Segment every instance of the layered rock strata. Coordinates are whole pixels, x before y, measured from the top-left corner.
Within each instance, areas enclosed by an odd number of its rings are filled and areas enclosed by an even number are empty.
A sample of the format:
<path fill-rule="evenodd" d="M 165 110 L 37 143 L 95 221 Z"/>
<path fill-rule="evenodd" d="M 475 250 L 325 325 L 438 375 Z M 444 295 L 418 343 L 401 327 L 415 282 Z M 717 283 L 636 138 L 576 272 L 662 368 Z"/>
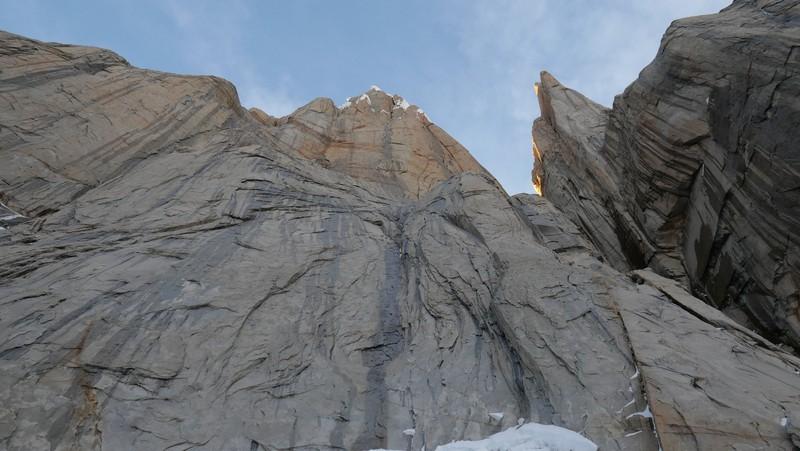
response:
<path fill-rule="evenodd" d="M 559 425 L 581 433 L 606 450 L 707 449 L 792 449 L 800 419 L 800 361 L 654 273 L 622 274 L 592 255 L 600 253 L 568 218 L 540 198 L 507 195 L 462 147 L 401 99 L 374 89 L 340 107 L 320 98 L 283 119 L 242 108 L 230 83 L 211 77 L 188 77 L 136 69 L 108 50 L 44 43 L 2 32 L 0 39 L 0 190 L 3 204 L 19 216 L 0 239 L 0 448 L 12 450 L 225 449 L 251 450 L 428 449 L 456 439 L 478 439 L 525 421 Z"/>
<path fill-rule="evenodd" d="M 800 2 L 738 1 L 718 14 L 678 20 L 667 30 L 656 58 L 607 110 L 564 86 L 545 72 L 538 86 L 542 116 L 534 125 L 537 160 L 534 175 L 546 197 L 578 224 L 612 265 L 619 269 L 651 267 L 659 273 L 676 280 L 741 323 L 796 348 L 800 347 L 800 154 L 797 128 L 800 116 Z"/>

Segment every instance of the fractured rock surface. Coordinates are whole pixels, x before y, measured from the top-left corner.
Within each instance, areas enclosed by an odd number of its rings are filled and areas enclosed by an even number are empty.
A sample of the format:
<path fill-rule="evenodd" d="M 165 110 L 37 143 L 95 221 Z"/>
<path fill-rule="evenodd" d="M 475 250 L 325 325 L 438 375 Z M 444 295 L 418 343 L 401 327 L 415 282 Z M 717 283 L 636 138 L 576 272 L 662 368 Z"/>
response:
<path fill-rule="evenodd" d="M 673 278 L 748 327 L 756 328 L 772 338 L 800 348 L 800 151 L 797 146 L 800 105 L 800 2 L 793 0 L 777 2 L 738 0 L 718 14 L 678 20 L 667 30 L 656 58 L 607 110 L 543 73 L 538 91 L 543 116 L 534 125 L 537 159 L 534 175 L 547 198 L 577 223 L 613 266 L 622 270 L 649 266 L 662 275 Z"/>
<path fill-rule="evenodd" d="M 388 94 L 373 86 L 368 92 L 350 99 L 338 109 L 330 99 L 318 98 L 284 119 L 276 121 L 277 130 L 272 133 L 291 150 L 330 169 L 342 172 L 362 180 L 377 182 L 395 196 L 418 198 L 437 184 L 453 175 L 465 172 L 488 174 L 463 146 L 430 121 L 422 110 L 406 101 L 400 96 Z"/>
<path fill-rule="evenodd" d="M 136 69 L 110 51 L 44 43 L 2 32 L 0 42 L 0 160 L 0 193 L 4 207 L 19 215 L 0 238 L 0 448 L 12 450 L 225 449 L 247 450 L 430 449 L 453 440 L 480 439 L 527 420 L 570 428 L 607 450 L 703 449 L 793 449 L 800 410 L 800 361 L 654 273 L 623 274 L 597 258 L 605 250 L 545 199 L 523 195 L 509 197 L 467 151 L 401 98 L 374 89 L 340 107 L 320 98 L 283 119 L 241 107 L 232 85 L 214 77 L 188 77 Z"/>

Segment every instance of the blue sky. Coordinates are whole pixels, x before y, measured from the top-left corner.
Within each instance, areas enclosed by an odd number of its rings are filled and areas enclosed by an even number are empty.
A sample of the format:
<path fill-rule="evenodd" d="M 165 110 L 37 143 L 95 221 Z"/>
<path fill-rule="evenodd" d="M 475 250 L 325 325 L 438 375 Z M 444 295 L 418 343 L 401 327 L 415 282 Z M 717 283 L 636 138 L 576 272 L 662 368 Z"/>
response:
<path fill-rule="evenodd" d="M 532 163 L 530 125 L 539 113 L 532 87 L 541 70 L 548 70 L 565 84 L 608 106 L 655 55 L 662 35 L 672 19 L 715 12 L 731 3 L 727 0 L 476 0 L 334 1 L 312 0 L 280 1 L 87 1 L 81 2 L 0 0 L 0 29 L 43 40 L 111 48 L 137 66 L 184 74 L 214 74 L 234 82 L 245 107 L 256 106 L 274 115 L 285 115 L 316 97 L 330 97 L 338 104 L 375 84 L 424 108 L 429 117 L 467 147 L 500 181 L 509 193 L 532 192 L 530 177 Z"/>

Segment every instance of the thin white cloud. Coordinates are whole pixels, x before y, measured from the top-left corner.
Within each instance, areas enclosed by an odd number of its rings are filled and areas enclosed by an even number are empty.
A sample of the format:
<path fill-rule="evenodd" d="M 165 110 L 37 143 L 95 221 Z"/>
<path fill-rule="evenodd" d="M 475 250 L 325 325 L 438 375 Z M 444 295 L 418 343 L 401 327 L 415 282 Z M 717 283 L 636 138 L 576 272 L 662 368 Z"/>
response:
<path fill-rule="evenodd" d="M 530 128 L 532 120 L 540 113 L 532 87 L 541 70 L 548 70 L 565 84 L 608 106 L 655 56 L 662 36 L 671 21 L 686 16 L 713 13 L 726 6 L 730 0 L 609 0 L 601 3 L 594 0 L 504 0 L 469 3 L 465 10 L 463 1 L 451 0 L 448 10 L 462 12 L 451 15 L 448 24 L 456 32 L 467 69 L 452 82 L 461 92 L 469 92 L 472 97 L 463 110 L 465 117 L 453 122 L 451 131 L 488 167 L 510 192 L 531 191 L 529 172 L 519 170 L 523 161 L 533 163 L 530 151 Z M 493 131 L 486 124 L 497 123 L 496 118 L 504 119 Z"/>
<path fill-rule="evenodd" d="M 182 37 L 179 46 L 182 50 L 180 57 L 185 59 L 192 67 L 194 71 L 220 76 L 234 83 L 238 91 L 241 103 L 246 107 L 257 107 L 274 116 L 282 116 L 290 113 L 306 102 L 292 96 L 292 78 L 287 74 L 283 74 L 280 80 L 268 80 L 259 74 L 253 61 L 254 55 L 247 54 L 242 51 L 247 38 L 246 27 L 247 19 L 251 12 L 244 1 L 229 1 L 218 4 L 177 0 L 171 0 L 163 3 L 164 11 L 174 22 Z"/>
<path fill-rule="evenodd" d="M 270 83 L 269 87 L 256 74 L 249 70 L 244 70 L 241 75 L 237 87 L 241 103 L 246 107 L 257 107 L 270 114 L 278 117 L 290 114 L 298 108 L 302 104 L 290 95 L 290 79 L 286 77 L 278 83 Z"/>

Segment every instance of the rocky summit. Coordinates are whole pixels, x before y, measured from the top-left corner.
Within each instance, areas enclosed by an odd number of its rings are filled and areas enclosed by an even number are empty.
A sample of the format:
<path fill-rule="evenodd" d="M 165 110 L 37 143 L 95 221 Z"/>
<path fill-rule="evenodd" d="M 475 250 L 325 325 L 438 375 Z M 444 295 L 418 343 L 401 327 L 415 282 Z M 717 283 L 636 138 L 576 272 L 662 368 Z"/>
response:
<path fill-rule="evenodd" d="M 508 195 L 470 153 L 408 101 L 374 87 L 339 106 L 319 98 L 284 118 L 241 106 L 234 86 L 216 77 L 177 75 L 136 68 L 109 50 L 42 42 L 0 31 L 0 450 L 305 450 L 432 449 L 453 441 L 554 433 L 548 424 L 578 432 L 601 450 L 793 450 L 800 446 L 800 250 L 800 132 L 800 0 L 739 0 L 718 14 L 676 21 L 667 31 L 656 58 L 608 110 L 543 73 L 537 89 L 543 116 L 534 122 L 535 183 L 544 195 Z"/>

